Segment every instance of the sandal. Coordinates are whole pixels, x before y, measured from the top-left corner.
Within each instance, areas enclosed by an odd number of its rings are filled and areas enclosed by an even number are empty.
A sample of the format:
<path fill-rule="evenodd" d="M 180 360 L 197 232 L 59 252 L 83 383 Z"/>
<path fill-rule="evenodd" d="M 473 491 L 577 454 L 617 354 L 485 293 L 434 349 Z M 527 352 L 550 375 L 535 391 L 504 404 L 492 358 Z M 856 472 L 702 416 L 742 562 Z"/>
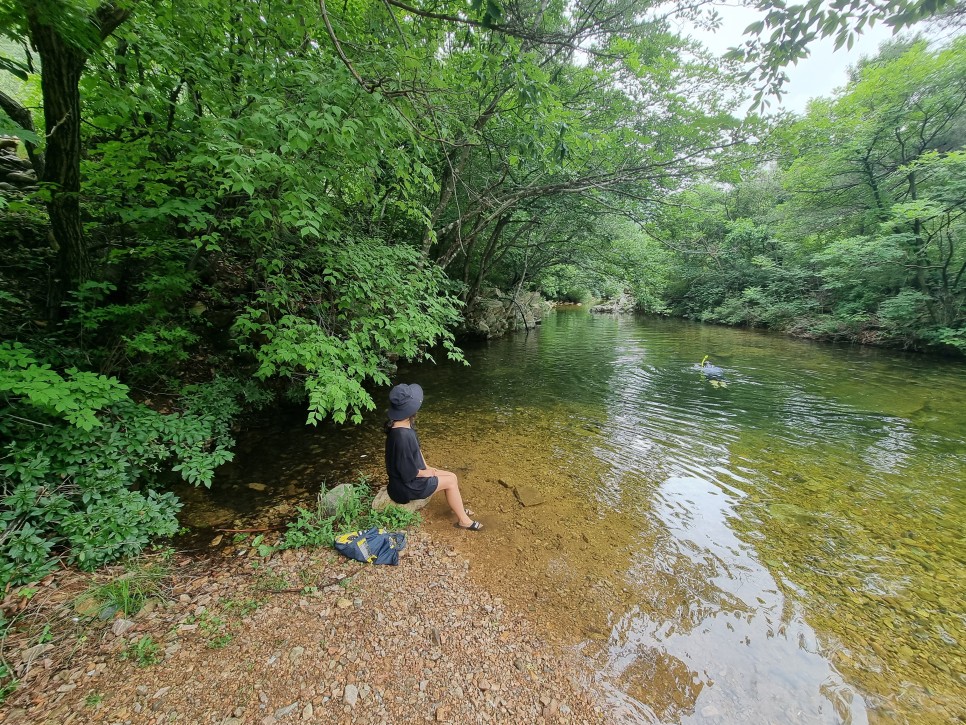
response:
<path fill-rule="evenodd" d="M 471 531 L 479 531 L 483 528 L 482 524 L 478 521 L 474 521 L 468 526 L 463 526 L 458 522 L 454 523 L 454 527 L 460 529 Z"/>

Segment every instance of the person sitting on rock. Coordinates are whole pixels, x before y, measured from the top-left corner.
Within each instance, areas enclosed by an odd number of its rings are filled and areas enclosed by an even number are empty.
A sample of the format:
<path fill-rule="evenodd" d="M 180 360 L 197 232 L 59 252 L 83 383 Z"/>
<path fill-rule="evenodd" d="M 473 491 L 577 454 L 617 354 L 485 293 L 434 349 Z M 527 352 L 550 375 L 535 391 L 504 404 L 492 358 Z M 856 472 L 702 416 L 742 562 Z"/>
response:
<path fill-rule="evenodd" d="M 423 389 L 417 384 L 399 384 L 392 388 L 389 395 L 390 406 L 387 412 L 385 458 L 389 484 L 386 492 L 395 503 L 404 504 L 412 500 L 429 498 L 438 490 L 443 491 L 448 504 L 459 520 L 453 526 L 466 530 L 479 531 L 483 525 L 471 519 L 468 511 L 464 507 L 456 474 L 448 471 L 428 467 L 421 452 L 414 426 L 415 417 L 423 401 Z"/>

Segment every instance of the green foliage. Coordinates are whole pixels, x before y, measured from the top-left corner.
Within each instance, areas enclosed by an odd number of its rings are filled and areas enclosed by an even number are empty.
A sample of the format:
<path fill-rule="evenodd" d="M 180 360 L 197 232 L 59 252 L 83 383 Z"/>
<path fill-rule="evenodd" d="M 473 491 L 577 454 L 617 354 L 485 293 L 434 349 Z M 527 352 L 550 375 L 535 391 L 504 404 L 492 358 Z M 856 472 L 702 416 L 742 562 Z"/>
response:
<path fill-rule="evenodd" d="M 463 359 L 455 347 L 451 330 L 457 319 L 457 301 L 441 293 L 444 279 L 439 268 L 422 266 L 416 253 L 407 247 L 386 247 L 372 240 L 346 241 L 337 246 L 322 243 L 303 249 L 301 258 L 267 264 L 267 285 L 235 323 L 235 332 L 246 341 L 240 348 L 253 354 L 258 363 L 256 378 L 279 377 L 298 380 L 307 393 L 309 409 L 308 422 L 315 423 L 330 415 L 336 422 L 361 421 L 363 411 L 376 407 L 363 384 L 367 379 L 381 385 L 388 384 L 388 354 L 411 359 L 432 359 L 427 349 L 440 341 L 452 359 Z"/>
<path fill-rule="evenodd" d="M 289 524 L 280 544 L 281 549 L 312 547 L 331 547 L 338 534 L 353 530 L 363 530 L 374 527 L 380 527 L 389 530 L 399 530 L 420 525 L 421 515 L 391 504 L 381 511 L 373 511 L 371 507 L 374 493 L 365 478 L 361 478 L 338 500 L 334 513 L 324 502 L 325 492 L 320 493 L 316 506 L 311 510 L 300 508 L 298 518 Z"/>
<path fill-rule="evenodd" d="M 147 563 L 135 562 L 129 565 L 125 573 L 107 582 L 89 588 L 78 600 L 79 607 L 85 611 L 101 610 L 121 611 L 126 617 L 137 614 L 148 600 L 160 596 L 162 592 L 161 585 L 169 573 L 166 567 L 156 561 Z"/>
<path fill-rule="evenodd" d="M 958 332 L 966 322 L 966 250 L 962 212 L 966 205 L 966 131 L 960 111 L 966 99 L 966 42 L 959 38 L 946 49 L 932 52 L 924 42 L 893 43 L 855 69 L 850 83 L 836 98 L 813 101 L 806 116 L 778 126 L 770 139 L 779 165 L 731 185 L 698 187 L 678 195 L 679 206 L 665 209 L 653 229 L 674 250 L 665 297 L 676 313 L 728 324 L 771 327 L 807 336 L 881 343 L 916 349 L 962 350 Z"/>
<path fill-rule="evenodd" d="M 36 410 L 46 415 L 62 418 L 68 423 L 87 432 L 102 425 L 95 414 L 110 405 L 126 399 L 129 389 L 115 379 L 72 368 L 67 369 L 62 375 L 52 369 L 49 363 L 38 362 L 32 351 L 20 343 L 0 343 L 0 393 L 15 406 Z"/>
<path fill-rule="evenodd" d="M 150 635 L 145 635 L 130 643 L 126 647 L 121 653 L 120 658 L 126 660 L 132 660 L 140 667 L 147 667 L 154 664 L 160 663 L 164 659 L 164 655 L 161 645 L 153 640 Z"/>
<path fill-rule="evenodd" d="M 966 326 L 958 329 L 943 327 L 930 331 L 928 339 L 936 345 L 946 346 L 966 356 Z"/>
<path fill-rule="evenodd" d="M 164 414 L 120 396 L 125 387 L 103 376 L 55 373 L 48 364 L 38 362 L 29 350 L 16 344 L 0 346 L 6 396 L 0 415 L 0 431 L 8 440 L 0 467 L 0 519 L 6 527 L 0 542 L 0 583 L 33 581 L 53 569 L 60 560 L 88 569 L 140 552 L 153 538 L 175 535 L 180 504 L 172 493 L 157 490 L 165 470 L 179 473 L 186 481 L 210 486 L 216 466 L 231 459 L 230 421 L 239 410 L 245 387 L 222 378 L 206 385 L 185 387 L 181 400 L 183 410 Z"/>
<path fill-rule="evenodd" d="M 18 685 L 18 681 L 15 677 L 13 672 L 6 663 L 0 663 L 0 705 L 2 705 L 11 694 L 16 691 Z"/>
<path fill-rule="evenodd" d="M 582 270 L 574 265 L 557 265 L 543 271 L 536 281 L 537 288 L 546 298 L 554 301 L 574 303 L 586 303 L 590 301 L 591 296 L 589 287 L 591 283 Z"/>

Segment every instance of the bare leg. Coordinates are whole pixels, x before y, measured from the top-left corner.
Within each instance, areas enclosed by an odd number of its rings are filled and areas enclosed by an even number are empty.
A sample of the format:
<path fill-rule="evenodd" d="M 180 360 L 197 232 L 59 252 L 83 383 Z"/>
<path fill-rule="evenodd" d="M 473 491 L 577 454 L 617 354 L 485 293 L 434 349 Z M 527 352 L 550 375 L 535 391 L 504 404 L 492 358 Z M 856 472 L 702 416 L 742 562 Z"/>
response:
<path fill-rule="evenodd" d="M 437 470 L 437 475 L 439 481 L 437 491 L 443 491 L 445 495 L 447 502 L 452 511 L 457 515 L 459 524 L 465 527 L 469 526 L 474 522 L 466 513 L 458 483 L 457 476 L 452 472 L 441 470 Z"/>

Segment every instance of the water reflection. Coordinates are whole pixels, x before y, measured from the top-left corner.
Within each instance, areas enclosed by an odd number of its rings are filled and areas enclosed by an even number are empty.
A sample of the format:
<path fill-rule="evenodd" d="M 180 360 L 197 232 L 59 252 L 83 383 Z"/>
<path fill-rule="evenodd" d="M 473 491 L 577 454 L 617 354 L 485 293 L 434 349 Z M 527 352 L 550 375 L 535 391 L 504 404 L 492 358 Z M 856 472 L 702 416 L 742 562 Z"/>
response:
<path fill-rule="evenodd" d="M 960 366 L 875 350 L 841 349 L 734 330 L 682 323 L 558 314 L 537 331 L 466 350 L 471 367 L 448 363 L 400 369 L 398 381 L 420 381 L 427 393 L 419 423 L 425 451 L 434 464 L 458 471 L 466 497 L 487 525 L 486 536 L 468 539 L 453 531 L 443 504 L 430 504 L 427 528 L 471 560 L 474 573 L 593 658 L 613 696 L 614 722 L 723 723 L 935 723 L 966 720 L 964 589 L 966 574 L 966 379 Z M 321 483 L 352 479 L 360 469 L 380 477 L 380 413 L 356 427 L 310 429 L 297 420 L 252 435 L 231 476 L 222 477 L 208 496 L 220 509 L 288 505 L 312 498 Z M 706 354 L 727 371 L 728 388 L 711 387 L 693 367 Z M 538 507 L 522 507 L 511 489 L 521 484 L 533 489 L 545 499 Z M 246 486 L 260 480 L 270 489 L 254 495 Z"/>
<path fill-rule="evenodd" d="M 739 539 L 731 528 L 742 493 L 724 490 L 705 479 L 672 476 L 654 490 L 651 516 L 660 533 L 655 550 L 638 552 L 628 574 L 653 596 L 617 619 L 607 646 L 606 677 L 633 691 L 636 700 L 647 705 L 659 721 L 689 722 L 766 720 L 781 716 L 783 722 L 866 722 L 862 699 L 837 673 L 819 649 L 815 632 L 806 624 L 798 607 L 784 596 L 767 568 L 758 563 L 754 549 Z M 813 688 L 821 682 L 819 697 Z"/>

